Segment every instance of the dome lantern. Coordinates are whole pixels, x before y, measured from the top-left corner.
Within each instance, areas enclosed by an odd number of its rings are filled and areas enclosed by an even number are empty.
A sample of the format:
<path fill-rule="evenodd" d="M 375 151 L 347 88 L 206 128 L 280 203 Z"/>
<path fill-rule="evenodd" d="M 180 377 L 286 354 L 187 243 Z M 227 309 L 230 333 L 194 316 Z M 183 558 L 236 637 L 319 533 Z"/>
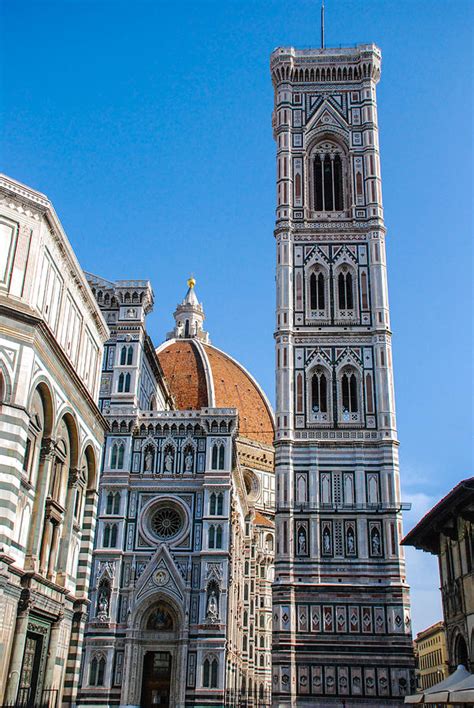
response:
<path fill-rule="evenodd" d="M 168 333 L 167 338 L 186 339 L 194 338 L 198 339 L 204 343 L 209 343 L 209 334 L 203 330 L 203 324 L 205 317 L 202 305 L 198 300 L 195 290 L 196 279 L 192 276 L 187 281 L 188 289 L 182 303 L 178 304 L 174 314 L 175 322 L 175 326 L 174 330 Z"/>

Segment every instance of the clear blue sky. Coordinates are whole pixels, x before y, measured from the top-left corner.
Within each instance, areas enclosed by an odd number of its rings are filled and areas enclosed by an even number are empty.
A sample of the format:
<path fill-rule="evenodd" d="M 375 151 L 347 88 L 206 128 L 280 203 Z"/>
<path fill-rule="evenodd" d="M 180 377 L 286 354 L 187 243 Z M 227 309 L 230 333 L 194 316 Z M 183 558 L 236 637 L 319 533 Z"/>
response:
<path fill-rule="evenodd" d="M 174 307 L 184 294 L 186 277 L 193 271 L 213 343 L 235 356 L 251 370 L 273 401 L 274 253 L 274 145 L 271 132 L 272 90 L 269 72 L 269 54 L 277 45 L 313 46 L 319 44 L 319 6 L 316 0 L 162 2 L 134 0 L 37 2 L 2 0 L 2 104 L 4 140 L 1 164 L 7 174 L 49 195 L 83 267 L 107 278 L 150 278 L 155 291 L 156 307 L 148 325 L 157 345 L 171 327 Z M 407 530 L 428 507 L 460 479 L 472 475 L 472 207 L 472 1 L 326 0 L 326 37 L 328 45 L 376 42 L 383 51 L 382 79 L 378 91 L 384 201 L 388 236 L 388 256 L 403 494 L 414 506 L 404 525 Z M 440 617 L 435 563 L 419 551 L 409 557 L 409 579 L 413 588 L 414 625 L 417 630 Z"/>

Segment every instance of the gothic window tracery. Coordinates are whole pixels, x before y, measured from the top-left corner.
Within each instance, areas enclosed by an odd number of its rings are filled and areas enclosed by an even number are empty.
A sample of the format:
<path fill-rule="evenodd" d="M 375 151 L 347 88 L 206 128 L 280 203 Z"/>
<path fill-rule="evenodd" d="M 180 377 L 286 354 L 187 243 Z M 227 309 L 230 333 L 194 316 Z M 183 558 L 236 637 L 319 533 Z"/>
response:
<path fill-rule="evenodd" d="M 210 688 L 218 688 L 218 662 L 217 658 L 213 657 L 209 657 L 204 660 L 203 666 L 203 687 Z"/>
<path fill-rule="evenodd" d="M 330 384 L 331 380 L 331 376 L 329 371 L 325 367 L 318 365 L 309 373 L 309 388 L 308 399 L 309 416 L 311 421 L 321 423 L 325 423 L 330 420 L 331 400 L 330 396 L 331 388 Z"/>
<path fill-rule="evenodd" d="M 323 272 L 319 271 L 318 273 L 312 272 L 310 276 L 310 306 L 311 310 L 325 310 L 325 285 Z"/>
<path fill-rule="evenodd" d="M 358 373 L 353 367 L 347 366 L 341 372 L 339 380 L 341 415 L 341 422 L 346 423 L 355 422 L 359 422 L 360 418 L 360 385 Z"/>
<path fill-rule="evenodd" d="M 108 492 L 106 500 L 106 514 L 110 515 L 114 515 L 119 514 L 120 504 L 120 492 Z"/>
<path fill-rule="evenodd" d="M 338 278 L 338 300 L 339 310 L 354 310 L 353 277 L 351 271 L 343 268 L 339 273 Z"/>
<path fill-rule="evenodd" d="M 214 443 L 212 447 L 211 462 L 211 468 L 214 470 L 223 470 L 225 461 L 225 449 L 223 443 Z"/>
<path fill-rule="evenodd" d="M 106 661 L 105 657 L 101 656 L 94 656 L 91 662 L 89 676 L 89 685 L 94 686 L 104 686 L 105 675 Z"/>
<path fill-rule="evenodd" d="M 129 372 L 125 373 L 121 372 L 118 378 L 118 389 L 117 389 L 119 393 L 126 392 L 130 392 L 131 382 L 131 376 Z"/>
<path fill-rule="evenodd" d="M 210 512 L 209 510 L 210 515 L 223 515 L 223 493 L 212 493 L 210 496 Z"/>
<path fill-rule="evenodd" d="M 315 150 L 313 160 L 313 184 L 314 190 L 313 201 L 315 211 L 323 212 L 344 211 L 344 164 L 343 166 L 344 156 L 342 150 L 339 146 L 331 142 L 326 141 L 317 145 Z"/>
<path fill-rule="evenodd" d="M 121 347 L 120 358 L 120 365 L 131 365 L 133 361 L 133 347 L 125 345 Z"/>
<path fill-rule="evenodd" d="M 221 525 L 214 525 L 214 524 L 209 527 L 208 534 L 208 547 L 211 549 L 222 549 L 223 534 Z"/>
<path fill-rule="evenodd" d="M 120 441 L 118 442 L 114 442 L 111 449 L 111 460 L 110 465 L 111 469 L 123 469 L 124 457 L 125 447 L 124 442 Z"/>
<path fill-rule="evenodd" d="M 107 548 L 115 548 L 117 544 L 118 528 L 117 524 L 105 524 L 104 528 L 103 537 L 103 546 Z"/>

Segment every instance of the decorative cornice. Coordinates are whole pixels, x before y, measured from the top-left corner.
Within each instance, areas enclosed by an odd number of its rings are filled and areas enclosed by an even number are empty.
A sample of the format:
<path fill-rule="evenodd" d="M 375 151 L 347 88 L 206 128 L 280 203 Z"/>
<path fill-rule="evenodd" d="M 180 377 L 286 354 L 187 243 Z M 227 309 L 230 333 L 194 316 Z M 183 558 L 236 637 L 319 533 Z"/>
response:
<path fill-rule="evenodd" d="M 46 196 L 0 173 L 0 201 L 26 216 L 37 219 L 44 217 L 49 225 L 49 232 L 62 256 L 66 260 L 68 277 L 72 280 L 78 289 L 82 300 L 94 322 L 102 341 L 106 342 L 109 337 L 109 330 L 90 289 L 87 280 L 52 204 Z"/>

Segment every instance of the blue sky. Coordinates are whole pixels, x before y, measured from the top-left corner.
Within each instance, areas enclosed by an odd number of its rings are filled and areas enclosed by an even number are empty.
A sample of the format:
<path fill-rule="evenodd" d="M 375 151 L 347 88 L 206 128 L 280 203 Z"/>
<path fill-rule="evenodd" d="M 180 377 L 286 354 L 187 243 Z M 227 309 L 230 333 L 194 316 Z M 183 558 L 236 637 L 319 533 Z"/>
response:
<path fill-rule="evenodd" d="M 275 151 L 271 132 L 272 90 L 269 72 L 269 54 L 277 45 L 314 46 L 319 44 L 319 8 L 317 0 L 158 2 L 109 0 L 45 2 L 3 0 L 1 90 L 4 137 L 0 163 L 7 174 L 49 195 L 83 267 L 107 278 L 150 278 L 157 301 L 148 326 L 157 345 L 171 327 L 174 307 L 184 294 L 186 277 L 193 271 L 213 343 L 237 357 L 254 374 L 273 401 Z M 403 497 L 414 505 L 405 522 L 406 531 L 449 488 L 472 473 L 472 210 L 472 43 L 473 3 L 467 0 L 436 1 L 326 0 L 326 43 L 331 46 L 375 41 L 383 50 L 383 71 L 378 93 L 383 186 L 387 241 Z M 408 553 L 415 630 L 441 618 L 436 562 L 421 552 Z"/>

